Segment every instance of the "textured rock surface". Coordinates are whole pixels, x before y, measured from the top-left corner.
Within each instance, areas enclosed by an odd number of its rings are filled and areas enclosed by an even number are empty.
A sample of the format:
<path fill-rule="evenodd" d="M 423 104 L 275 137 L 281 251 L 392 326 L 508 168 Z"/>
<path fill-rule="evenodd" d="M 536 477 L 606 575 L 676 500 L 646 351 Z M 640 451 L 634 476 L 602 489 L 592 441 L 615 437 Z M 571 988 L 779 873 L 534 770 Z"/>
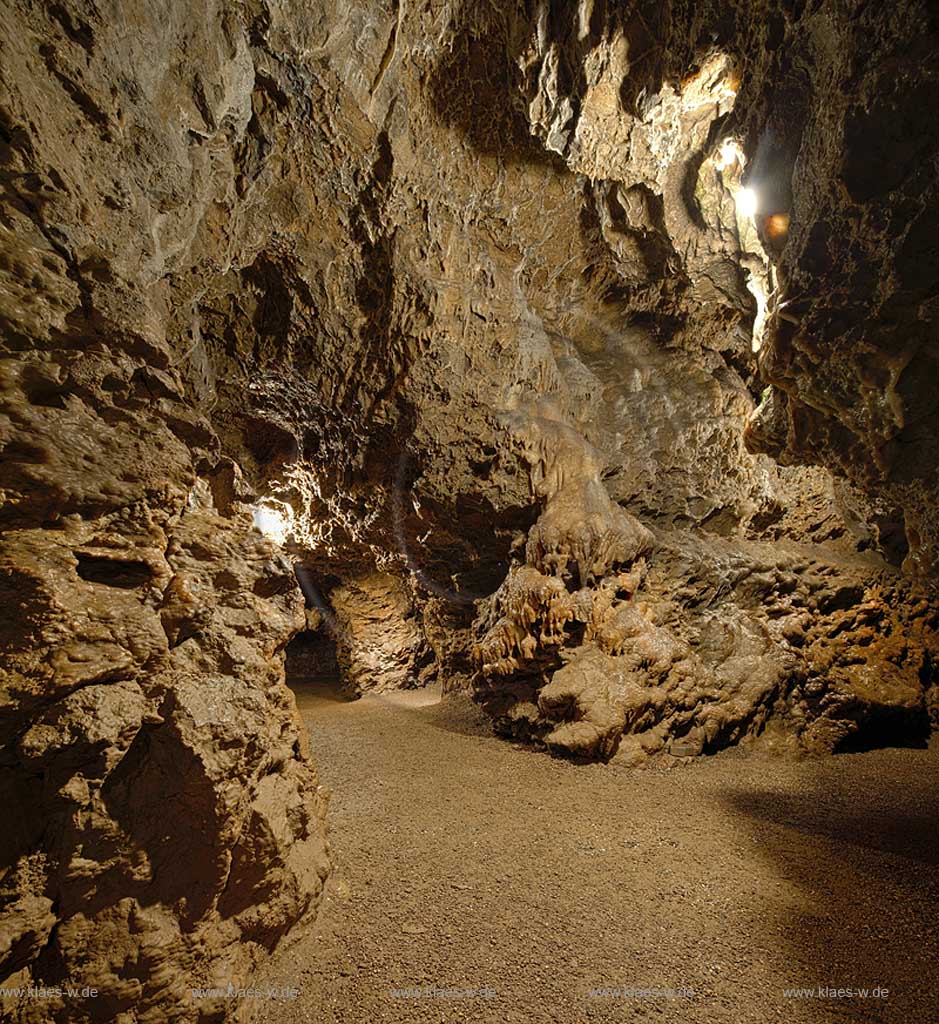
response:
<path fill-rule="evenodd" d="M 939 95 L 935 56 L 939 22 L 934 5 L 912 3 L 881 9 L 821 6 L 807 12 L 774 55 L 775 84 L 766 86 L 759 110 L 765 123 L 753 118 L 748 138 L 756 159 L 754 174 L 785 185 L 777 205 L 790 216 L 791 230 L 778 259 L 788 305 L 760 359 L 760 374 L 774 388 L 755 419 L 752 446 L 783 460 L 821 462 L 853 479 L 902 514 L 909 549 L 907 570 L 929 577 L 936 573 L 939 532 L 935 513 L 939 420 L 935 399 L 939 268 L 936 245 L 939 132 L 932 121 L 920 121 L 919 112 Z M 772 116 L 784 96 L 796 98 L 798 117 Z M 799 89 L 808 60 L 825 89 Z"/>
<path fill-rule="evenodd" d="M 328 867 L 322 819 L 325 809 L 277 651 L 303 618 L 292 570 L 261 536 L 248 533 L 249 516 L 224 518 L 211 506 L 211 491 L 200 479 L 186 504 L 154 509 L 143 503 L 90 519 L 65 515 L 55 528 L 6 530 L 2 564 L 5 603 L 23 608 L 30 633 L 25 645 L 21 621 L 4 625 L 3 711 L 4 785 L 17 823 L 4 844 L 3 972 L 11 985 L 74 983 L 95 988 L 99 997 L 78 1008 L 68 1001 L 26 999 L 11 1018 L 73 1020 L 87 1012 L 102 1018 L 132 1011 L 142 1019 L 158 1019 L 168 1005 L 193 1018 L 198 1014 L 189 994 L 194 984 L 226 984 L 244 977 L 276 940 L 317 901 Z"/>
<path fill-rule="evenodd" d="M 398 577 L 387 574 L 373 573 L 344 583 L 330 593 L 340 676 L 346 688 L 356 695 L 369 690 L 405 689 L 429 682 L 428 674 L 421 671 L 433 661 L 433 654 L 415 617 L 416 609 L 407 588 Z"/>
<path fill-rule="evenodd" d="M 801 519 L 773 518 L 778 543 L 661 529 L 655 537 L 611 500 L 600 483 L 597 455 L 568 425 L 529 415 L 523 419 L 534 490 L 546 505 L 500 589 L 481 608 L 474 651 L 481 670 L 474 691 L 495 717 L 498 730 L 577 757 L 636 760 L 661 752 L 678 757 L 693 756 L 746 740 L 781 749 L 835 752 L 895 742 L 926 742 L 939 698 L 934 658 L 939 641 L 939 616 L 933 591 L 901 575 L 878 556 L 856 553 L 870 539 L 843 541 L 848 530 L 833 487 L 812 494 L 811 479 L 802 480 Z"/>
<path fill-rule="evenodd" d="M 285 931 L 318 903 L 328 866 L 323 817 L 326 807 L 283 673 L 282 647 L 303 622 L 303 605 L 290 564 L 254 530 L 237 467 L 221 457 L 218 439 L 190 394 L 199 352 L 168 340 L 173 274 L 184 274 L 198 257 L 226 265 L 239 242 L 229 223 L 238 192 L 236 163 L 246 160 L 255 76 L 244 22 L 218 7 L 109 9 L 14 4 L 2 11 L 2 376 L 2 627 L 2 786 L 11 815 L 0 870 L 0 971 L 10 986 L 92 986 L 95 999 L 29 998 L 4 1003 L 4 1020 L 197 1020 L 230 1012 L 231 1001 L 191 999 L 192 986 L 239 984 Z"/>
<path fill-rule="evenodd" d="M 897 739 L 920 742 L 936 707 L 936 592 L 908 577 L 935 569 L 935 127 L 929 117 L 937 26 L 925 4 L 608 3 L 287 2 L 114 4 L 12 0 L 0 14 L 0 315 L 3 327 L 0 489 L 6 604 L 16 612 L 4 623 L 3 786 L 22 813 L 3 862 L 5 970 L 31 979 L 94 978 L 109 997 L 80 1011 L 161 1020 L 231 1011 L 183 999 L 188 985 L 234 979 L 317 899 L 326 862 L 316 779 L 282 679 L 282 649 L 298 630 L 334 624 L 337 667 L 353 691 L 440 678 L 445 687 L 473 686 L 502 729 L 581 757 L 688 756 L 751 737 L 780 748 L 834 750 Z M 256 503 L 277 510 L 284 551 L 250 531 Z M 306 614 L 285 552 L 332 603 Z M 169 834 L 151 806 L 174 795 L 188 819 Z M 745 186 L 760 199 L 755 220 L 745 213 Z"/>

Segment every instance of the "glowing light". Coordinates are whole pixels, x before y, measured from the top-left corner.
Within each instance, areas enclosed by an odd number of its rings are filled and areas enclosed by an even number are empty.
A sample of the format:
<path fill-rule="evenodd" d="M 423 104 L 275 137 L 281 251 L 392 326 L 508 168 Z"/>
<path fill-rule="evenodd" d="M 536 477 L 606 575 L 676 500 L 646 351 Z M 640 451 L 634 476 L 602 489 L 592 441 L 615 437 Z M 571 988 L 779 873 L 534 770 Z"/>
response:
<path fill-rule="evenodd" d="M 281 545 L 293 531 L 293 514 L 291 509 L 285 504 L 278 502 L 276 507 L 272 504 L 262 504 L 255 506 L 253 517 L 254 526 L 267 538 Z"/>
<path fill-rule="evenodd" d="M 755 191 L 751 188 L 747 187 L 743 187 L 736 193 L 735 200 L 737 208 L 741 216 L 748 218 L 752 218 L 756 215 L 758 207 L 758 200 Z"/>
<path fill-rule="evenodd" d="M 771 239 L 778 240 L 784 238 L 788 232 L 790 219 L 788 214 L 782 213 L 776 213 L 767 218 L 765 226 L 766 233 Z"/>
<path fill-rule="evenodd" d="M 747 271 L 746 287 L 754 297 L 756 309 L 752 331 L 752 350 L 759 352 L 769 328 L 770 308 L 778 298 L 772 264 L 762 244 L 754 222 L 760 206 L 759 196 L 753 187 L 741 185 L 741 179 L 746 163 L 745 155 L 738 140 L 734 138 L 725 138 L 711 158 L 714 168 L 720 176 L 720 186 L 733 198 L 736 214 L 736 223 L 741 264 Z M 776 239 L 783 238 L 788 230 L 789 218 L 787 214 L 777 213 L 767 218 L 765 227 L 768 237 Z"/>
<path fill-rule="evenodd" d="M 714 159 L 714 163 L 717 170 L 723 173 L 737 165 L 741 168 L 744 166 L 745 158 L 741 147 L 738 141 L 732 138 L 724 139 L 717 156 Z"/>

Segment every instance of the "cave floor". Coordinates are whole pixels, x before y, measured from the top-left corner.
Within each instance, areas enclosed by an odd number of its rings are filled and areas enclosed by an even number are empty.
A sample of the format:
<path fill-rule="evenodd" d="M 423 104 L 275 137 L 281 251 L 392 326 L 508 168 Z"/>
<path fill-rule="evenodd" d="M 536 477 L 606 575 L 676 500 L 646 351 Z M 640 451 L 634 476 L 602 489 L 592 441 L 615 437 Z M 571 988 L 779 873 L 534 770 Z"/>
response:
<path fill-rule="evenodd" d="M 384 1021 L 561 1022 L 896 1022 L 926 1024 L 939 1019 L 939 750 L 888 750 L 821 760 L 782 761 L 736 751 L 668 769 L 569 764 L 492 737 L 474 707 L 461 696 L 438 703 L 426 692 L 368 697 L 349 704 L 321 690 L 299 688 L 298 697 L 324 784 L 333 790 L 330 813 L 335 869 L 319 921 L 279 950 L 254 984 L 300 990 L 284 999 L 259 998 L 250 1006 L 254 1021 L 371 1024 Z M 867 996 L 818 993 L 820 987 L 871 990 Z M 803 997 L 786 996 L 786 989 L 815 990 Z"/>

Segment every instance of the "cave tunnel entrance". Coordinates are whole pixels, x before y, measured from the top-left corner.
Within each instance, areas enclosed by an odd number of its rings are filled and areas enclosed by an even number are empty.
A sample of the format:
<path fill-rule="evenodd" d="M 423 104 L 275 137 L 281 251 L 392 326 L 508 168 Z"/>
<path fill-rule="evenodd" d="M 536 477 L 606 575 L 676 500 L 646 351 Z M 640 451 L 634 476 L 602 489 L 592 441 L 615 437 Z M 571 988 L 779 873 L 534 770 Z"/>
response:
<path fill-rule="evenodd" d="M 295 691 L 314 689 L 336 691 L 340 686 L 340 671 L 337 659 L 336 642 L 332 632 L 324 625 L 317 629 L 306 629 L 295 635 L 285 649 L 286 658 L 285 667 L 287 685 Z"/>
<path fill-rule="evenodd" d="M 340 696 L 343 688 L 343 675 L 337 651 L 337 636 L 334 615 L 329 603 L 328 593 L 339 581 L 334 577 L 316 578 L 312 572 L 300 565 L 295 565 L 295 573 L 306 603 L 307 627 L 295 635 L 285 648 L 285 682 L 297 695 L 322 696 L 331 695 Z"/>

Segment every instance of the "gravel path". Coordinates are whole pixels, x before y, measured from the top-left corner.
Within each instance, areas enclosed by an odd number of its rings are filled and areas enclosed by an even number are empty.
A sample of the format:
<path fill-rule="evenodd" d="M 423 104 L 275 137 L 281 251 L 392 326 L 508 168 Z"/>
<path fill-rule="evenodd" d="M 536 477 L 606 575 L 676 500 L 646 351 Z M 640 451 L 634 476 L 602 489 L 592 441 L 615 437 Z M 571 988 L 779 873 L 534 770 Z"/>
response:
<path fill-rule="evenodd" d="M 734 752 L 669 769 L 569 764 L 492 737 L 470 702 L 415 692 L 343 702 L 313 688 L 297 693 L 324 783 L 332 788 L 331 833 L 336 868 L 318 924 L 280 949 L 255 985 L 300 989 L 293 999 L 253 999 L 250 1010 L 262 1024 L 366 1024 L 437 1021 L 586 1024 L 614 1021 L 750 1024 L 857 1021 L 932 1024 L 939 1018 L 939 751 L 892 750 L 812 761 L 784 762 Z M 784 989 L 871 989 L 862 995 L 786 997 Z"/>

